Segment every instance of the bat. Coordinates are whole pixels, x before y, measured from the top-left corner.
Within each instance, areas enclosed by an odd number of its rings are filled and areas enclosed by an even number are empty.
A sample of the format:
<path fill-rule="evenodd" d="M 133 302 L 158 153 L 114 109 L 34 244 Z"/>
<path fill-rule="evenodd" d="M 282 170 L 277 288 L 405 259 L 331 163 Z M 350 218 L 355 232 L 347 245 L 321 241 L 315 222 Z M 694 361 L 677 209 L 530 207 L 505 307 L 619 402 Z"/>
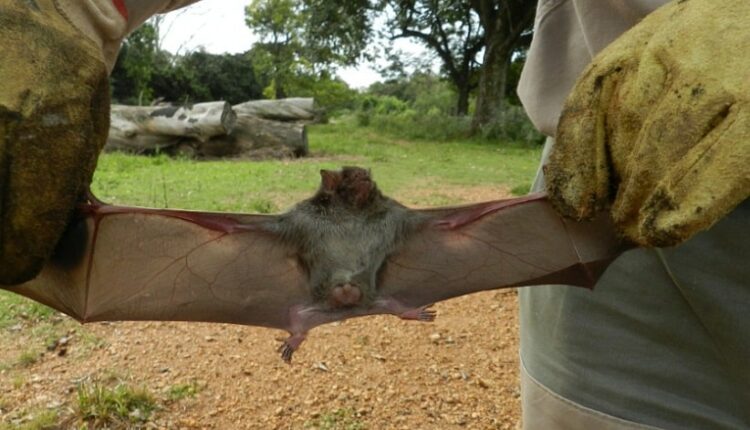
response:
<path fill-rule="evenodd" d="M 366 169 L 345 166 L 341 171 L 321 170 L 321 188 L 312 196 L 281 215 L 234 214 L 115 206 L 103 203 L 90 194 L 82 205 L 41 274 L 31 282 L 5 288 L 50 306 L 82 322 L 117 320 L 166 320 L 234 323 L 283 329 L 291 334 L 279 350 L 288 363 L 310 329 L 330 322 L 371 314 L 392 314 L 408 320 L 433 321 L 436 313 L 429 307 L 436 302 L 478 291 L 518 286 L 561 284 L 592 288 L 609 263 L 625 249 L 605 214 L 592 221 L 578 222 L 561 218 L 543 194 L 463 206 L 420 210 L 411 209 L 382 194 Z"/>

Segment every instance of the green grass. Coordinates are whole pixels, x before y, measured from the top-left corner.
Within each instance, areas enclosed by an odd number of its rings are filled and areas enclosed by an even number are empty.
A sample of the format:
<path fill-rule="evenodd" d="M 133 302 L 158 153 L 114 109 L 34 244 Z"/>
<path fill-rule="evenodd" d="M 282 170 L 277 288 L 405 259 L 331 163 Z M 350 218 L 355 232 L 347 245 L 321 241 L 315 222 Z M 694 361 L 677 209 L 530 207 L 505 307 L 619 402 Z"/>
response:
<path fill-rule="evenodd" d="M 22 321 L 28 321 L 32 323 L 37 323 L 47 321 L 57 312 L 44 305 L 26 299 L 18 295 L 6 292 L 0 292 L 0 329 L 6 329 L 10 328 Z"/>
<path fill-rule="evenodd" d="M 195 397 L 201 388 L 197 382 L 194 381 L 187 383 L 176 384 L 169 387 L 166 392 L 166 399 L 173 402 L 182 400 L 182 399 Z"/>
<path fill-rule="evenodd" d="M 30 367 L 37 362 L 40 356 L 40 353 L 36 351 L 24 351 L 19 355 L 18 362 L 19 366 L 24 367 Z"/>
<path fill-rule="evenodd" d="M 326 430 L 363 430 L 367 427 L 356 417 L 356 413 L 351 408 L 343 408 L 322 414 L 319 418 L 306 422 L 304 426 L 305 429 Z"/>
<path fill-rule="evenodd" d="M 79 384 L 77 391 L 77 416 L 83 422 L 93 426 L 93 428 L 106 428 L 110 427 L 127 428 L 132 425 L 145 423 L 158 406 L 154 397 L 144 388 L 130 386 L 120 381 L 113 386 L 98 381 Z"/>
<path fill-rule="evenodd" d="M 285 210 L 295 202 L 313 193 L 317 187 L 320 169 L 335 169 L 345 165 L 356 165 L 371 168 L 375 179 L 386 194 L 396 196 L 417 191 L 439 193 L 441 187 L 500 186 L 519 191 L 527 189 L 533 178 L 541 151 L 539 146 L 518 143 L 496 144 L 481 140 L 460 140 L 443 142 L 407 141 L 387 137 L 369 128 L 361 128 L 347 121 L 339 123 L 311 126 L 308 133 L 312 157 L 293 161 L 197 161 L 182 159 L 171 159 L 165 156 L 144 157 L 121 154 L 105 154 L 100 158 L 93 186 L 94 193 L 107 202 L 142 206 L 267 213 Z M 447 203 L 436 199 L 436 203 Z"/>
<path fill-rule="evenodd" d="M 35 410 L 24 413 L 26 418 L 19 422 L 0 423 L 0 430 L 52 430 L 61 428 L 59 425 L 59 411 L 52 409 L 45 409 L 41 410 Z"/>

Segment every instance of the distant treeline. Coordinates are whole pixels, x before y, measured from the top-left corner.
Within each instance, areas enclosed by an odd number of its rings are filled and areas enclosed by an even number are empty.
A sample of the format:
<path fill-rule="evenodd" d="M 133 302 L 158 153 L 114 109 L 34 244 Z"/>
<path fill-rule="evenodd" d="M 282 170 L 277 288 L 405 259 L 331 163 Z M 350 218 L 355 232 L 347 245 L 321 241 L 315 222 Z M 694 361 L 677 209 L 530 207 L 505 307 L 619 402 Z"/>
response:
<path fill-rule="evenodd" d="M 123 45 L 110 79 L 113 102 L 121 104 L 146 105 L 159 101 L 178 103 L 193 103 L 222 100 L 235 104 L 253 99 L 274 98 L 274 79 L 268 68 L 264 66 L 266 59 L 265 53 L 254 49 L 239 54 L 213 54 L 202 51 L 196 51 L 181 55 L 176 55 L 159 48 L 157 42 L 157 30 L 148 22 L 127 38 Z M 314 97 L 322 107 L 335 110 L 354 107 L 356 92 L 348 87 L 345 82 L 332 76 L 325 70 L 318 73 L 296 73 L 288 82 L 287 95 L 297 97 Z"/>

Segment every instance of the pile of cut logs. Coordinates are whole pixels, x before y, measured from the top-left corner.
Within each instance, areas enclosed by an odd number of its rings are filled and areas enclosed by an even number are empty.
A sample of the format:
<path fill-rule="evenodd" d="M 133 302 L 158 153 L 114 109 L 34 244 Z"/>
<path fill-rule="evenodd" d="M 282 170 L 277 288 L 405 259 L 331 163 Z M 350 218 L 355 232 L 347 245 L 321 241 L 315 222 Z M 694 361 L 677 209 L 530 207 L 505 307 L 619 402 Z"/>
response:
<path fill-rule="evenodd" d="M 206 159 L 238 157 L 256 159 L 298 157 L 308 155 L 308 142 L 305 128 L 307 124 L 319 121 L 321 117 L 321 110 L 315 107 L 313 98 L 286 98 L 288 99 L 251 101 L 232 106 L 226 102 L 212 102 L 196 104 L 191 106 L 134 106 L 112 105 L 111 110 L 111 125 L 105 150 L 145 154 L 161 153 Z"/>

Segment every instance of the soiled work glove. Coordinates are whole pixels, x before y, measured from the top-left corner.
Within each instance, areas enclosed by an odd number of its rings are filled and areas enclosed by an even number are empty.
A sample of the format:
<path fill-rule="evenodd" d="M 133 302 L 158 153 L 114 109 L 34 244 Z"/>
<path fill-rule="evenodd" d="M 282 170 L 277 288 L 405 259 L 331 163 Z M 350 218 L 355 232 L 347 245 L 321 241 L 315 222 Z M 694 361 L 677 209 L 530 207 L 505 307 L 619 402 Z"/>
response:
<path fill-rule="evenodd" d="M 559 210 L 570 217 L 585 218 L 610 206 L 615 223 L 627 239 L 644 246 L 668 246 L 678 244 L 717 221 L 750 196 L 750 22 L 750 0 L 676 0 L 654 12 L 600 53 L 582 75 L 567 101 L 559 125 L 555 147 L 545 170 L 549 194 Z"/>
<path fill-rule="evenodd" d="M 14 284 L 30 279 L 39 271 L 43 262 L 51 253 L 66 225 L 77 201 L 90 181 L 95 167 L 97 157 L 106 139 L 109 120 L 109 92 L 106 67 L 102 59 L 101 47 L 85 36 L 61 15 L 51 0 L 0 0 L 0 284 Z"/>

